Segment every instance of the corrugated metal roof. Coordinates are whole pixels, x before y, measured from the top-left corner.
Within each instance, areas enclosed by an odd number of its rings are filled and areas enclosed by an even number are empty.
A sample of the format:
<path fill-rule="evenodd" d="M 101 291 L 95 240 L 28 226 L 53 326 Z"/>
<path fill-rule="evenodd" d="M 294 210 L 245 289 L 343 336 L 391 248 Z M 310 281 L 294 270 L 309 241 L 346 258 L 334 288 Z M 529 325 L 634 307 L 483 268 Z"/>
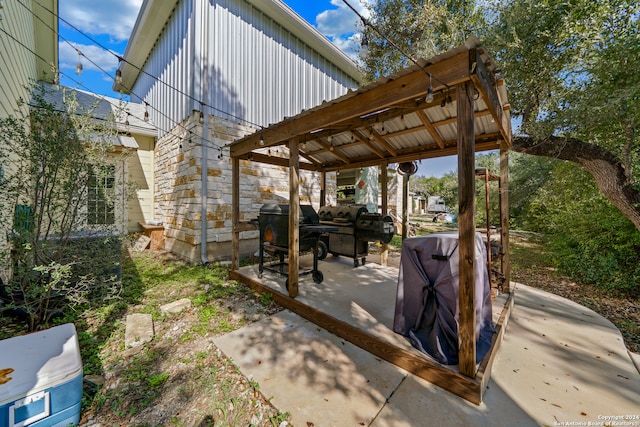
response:
<path fill-rule="evenodd" d="M 334 170 L 388 163 L 395 163 L 456 154 L 458 136 L 457 89 L 468 82 L 475 92 L 470 98 L 473 102 L 476 151 L 498 149 L 502 140 L 510 145 L 511 137 L 509 106 L 503 82 L 494 76 L 500 71 L 476 38 L 470 38 L 464 45 L 428 60 L 420 59 L 417 64 L 335 99 L 317 106 L 230 144 L 231 156 L 250 159 L 250 153 L 256 148 L 287 144 L 290 139 L 297 138 L 300 143 L 301 167 L 319 170 Z M 433 87 L 434 99 L 430 103 L 424 99 L 430 83 Z"/>
<path fill-rule="evenodd" d="M 151 120 L 145 120 L 145 107 L 140 104 L 128 102 L 67 87 L 61 86 L 56 89 L 53 85 L 42 82 L 43 94 L 43 100 L 52 105 L 56 110 L 66 111 L 70 101 L 74 97 L 77 104 L 76 114 L 89 114 L 94 119 L 104 121 L 113 120 L 118 131 L 151 136 L 157 136 L 157 130 Z"/>

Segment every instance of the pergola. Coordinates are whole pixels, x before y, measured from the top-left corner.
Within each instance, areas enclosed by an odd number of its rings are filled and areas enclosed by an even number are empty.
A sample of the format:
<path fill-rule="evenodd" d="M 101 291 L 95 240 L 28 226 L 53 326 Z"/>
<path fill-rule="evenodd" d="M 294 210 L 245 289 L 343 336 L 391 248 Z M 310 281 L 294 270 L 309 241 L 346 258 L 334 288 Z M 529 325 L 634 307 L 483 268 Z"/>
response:
<path fill-rule="evenodd" d="M 246 224 L 240 221 L 240 161 L 244 160 L 288 167 L 290 188 L 289 198 L 288 295 L 276 296 L 276 301 L 348 340 L 380 356 L 475 403 L 481 402 L 496 351 L 500 344 L 513 300 L 511 295 L 498 323 L 492 349 L 482 361 L 476 361 L 474 294 L 475 183 L 476 177 L 474 155 L 477 151 L 500 150 L 500 216 L 503 251 L 502 267 L 507 290 L 510 282 L 508 223 L 508 149 L 511 143 L 510 115 L 504 81 L 496 77 L 500 71 L 476 38 L 470 38 L 464 45 L 428 60 L 421 59 L 413 66 L 292 117 L 232 143 L 230 149 L 232 165 L 233 245 L 232 277 L 264 291 L 255 281 L 239 273 L 239 250 L 240 232 L 248 229 Z M 321 313 L 307 311 L 295 301 L 298 291 L 299 253 L 299 187 L 300 169 L 321 172 L 321 205 L 325 202 L 326 172 L 380 165 L 382 186 L 382 214 L 387 212 L 387 165 L 458 154 L 459 194 L 458 228 L 459 232 L 459 374 L 434 363 L 418 361 L 401 352 L 383 348 L 362 333 L 322 317 Z M 277 146 L 287 146 L 288 157 L 271 156 L 265 151 Z M 387 262 L 387 247 L 383 245 L 382 261 Z"/>

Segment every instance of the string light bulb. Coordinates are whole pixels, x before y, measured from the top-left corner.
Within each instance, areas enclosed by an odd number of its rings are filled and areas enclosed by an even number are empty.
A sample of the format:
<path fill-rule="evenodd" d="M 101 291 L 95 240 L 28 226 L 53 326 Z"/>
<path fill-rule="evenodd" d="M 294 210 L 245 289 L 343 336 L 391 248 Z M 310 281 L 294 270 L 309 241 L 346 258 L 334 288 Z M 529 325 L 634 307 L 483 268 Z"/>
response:
<path fill-rule="evenodd" d="M 120 84 L 122 83 L 122 73 L 120 69 L 116 69 L 115 73 L 115 77 L 114 79 L 115 83 Z"/>
<path fill-rule="evenodd" d="M 199 122 L 200 124 L 204 124 L 205 120 L 204 118 L 204 114 L 201 110 L 199 113 Z"/>
<path fill-rule="evenodd" d="M 78 49 L 77 51 L 78 55 L 78 59 L 75 70 L 76 75 L 80 76 L 81 75 L 83 70 L 83 66 L 81 60 L 82 54 Z"/>
<path fill-rule="evenodd" d="M 430 73 L 429 75 L 429 85 L 426 97 L 425 99 L 426 103 L 430 103 L 433 102 L 434 97 L 433 92 L 432 81 L 432 77 Z"/>
<path fill-rule="evenodd" d="M 263 135 L 260 135 L 259 144 L 260 146 L 264 146 L 265 142 L 264 137 Z"/>

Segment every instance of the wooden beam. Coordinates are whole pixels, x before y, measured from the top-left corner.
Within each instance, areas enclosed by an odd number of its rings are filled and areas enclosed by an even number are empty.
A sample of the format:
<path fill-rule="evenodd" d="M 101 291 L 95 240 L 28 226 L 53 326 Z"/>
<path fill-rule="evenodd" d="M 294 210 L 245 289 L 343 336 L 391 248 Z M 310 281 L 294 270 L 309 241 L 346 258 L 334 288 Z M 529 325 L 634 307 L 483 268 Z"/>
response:
<path fill-rule="evenodd" d="M 474 90 L 470 83 L 465 83 L 457 86 L 458 160 L 459 213 L 458 217 L 459 241 L 458 247 L 459 259 L 459 327 L 458 331 L 459 353 L 459 368 L 461 373 L 473 378 L 476 373 L 475 292 L 475 155 L 475 147 L 473 103 Z"/>
<path fill-rule="evenodd" d="M 489 191 L 490 189 L 489 184 L 491 175 L 487 167 L 484 174 L 485 194 L 485 209 L 486 225 L 487 247 L 487 270 L 491 278 L 491 269 L 492 265 L 491 252 L 491 237 L 490 214 L 490 196 Z M 476 176 L 478 175 L 476 172 Z"/>
<path fill-rule="evenodd" d="M 289 190 L 289 226 L 288 269 L 288 275 L 287 279 L 289 296 L 294 298 L 298 295 L 299 273 L 299 232 L 300 210 L 299 182 L 300 178 L 299 163 L 299 145 L 297 139 L 293 138 L 289 143 L 290 158 L 289 159 L 289 171 L 290 175 Z"/>
<path fill-rule="evenodd" d="M 515 298 L 515 294 L 510 294 L 506 301 L 496 326 L 496 331 L 493 335 L 490 350 L 485 355 L 480 364 L 476 378 L 476 380 L 480 381 L 482 393 L 486 390 L 491 376 L 493 364 L 500 348 L 507 328 L 511 313 L 513 309 Z"/>
<path fill-rule="evenodd" d="M 408 175 L 402 175 L 403 182 L 402 201 L 402 240 L 406 239 L 408 236 L 408 187 L 410 176 Z"/>
<path fill-rule="evenodd" d="M 427 72 L 434 76 L 432 80 L 434 92 L 440 90 L 445 87 L 441 82 L 451 86 L 469 79 L 470 75 L 468 66 L 469 60 L 469 51 L 465 51 L 427 66 L 423 69 L 417 69 L 383 85 L 372 88 L 364 92 L 356 92 L 344 96 L 332 102 L 327 103 L 239 140 L 230 146 L 230 156 L 239 156 L 261 147 L 260 141 L 262 137 L 265 147 L 276 145 L 292 137 L 305 134 L 315 130 L 329 128 L 333 125 L 349 119 L 369 114 L 392 106 L 398 103 L 415 99 L 425 96 L 429 83 Z"/>
<path fill-rule="evenodd" d="M 503 143 L 500 148 L 500 207 L 502 254 L 502 273 L 505 280 L 506 289 L 511 290 L 510 238 L 509 235 L 509 175 L 508 169 L 509 157 L 509 150 L 507 144 Z"/>
<path fill-rule="evenodd" d="M 253 152 L 246 155 L 239 157 L 244 160 L 249 160 L 253 162 L 261 163 L 283 167 L 289 167 L 289 159 L 283 157 L 271 156 L 261 153 Z M 299 163 L 299 168 L 305 170 L 312 171 L 316 171 L 320 169 L 320 165 L 314 165 L 307 163 L 301 162 L 303 163 Z"/>
<path fill-rule="evenodd" d="M 440 136 L 434 126 L 423 111 L 416 111 L 417 114 L 427 131 L 429 132 L 436 143 L 440 148 L 444 148 L 444 144 Z"/>
<path fill-rule="evenodd" d="M 301 151 L 300 150 L 299 155 L 305 159 L 311 164 L 313 165 L 314 169 L 317 169 L 319 165 L 319 162 L 318 162 L 309 155 Z"/>
<path fill-rule="evenodd" d="M 475 60 L 471 66 L 472 76 L 472 81 L 488 107 L 491 114 L 495 122 L 498 126 L 502 135 L 508 146 L 511 146 L 511 129 L 509 120 L 504 112 L 498 96 L 495 79 L 487 67 L 482 61 L 480 55 L 475 48 L 470 51 L 470 56 L 475 56 Z"/>
<path fill-rule="evenodd" d="M 335 146 L 333 146 L 331 142 L 320 139 L 319 139 L 315 141 L 325 148 L 325 150 L 329 152 L 334 156 L 339 159 L 345 164 L 349 164 L 350 160 L 345 156 L 339 152 L 339 147 Z"/>
<path fill-rule="evenodd" d="M 355 130 L 352 132 L 360 142 L 360 144 L 364 144 L 365 145 L 375 153 L 381 158 L 385 158 L 385 153 L 384 153 L 375 146 L 364 134 L 357 130 Z"/>
<path fill-rule="evenodd" d="M 385 160 L 390 163 L 398 163 L 424 159 L 442 157 L 444 156 L 457 155 L 457 150 L 456 141 L 444 141 L 445 146 L 443 150 L 435 144 L 399 150 L 397 156 L 388 156 Z M 376 166 L 380 165 L 381 161 L 378 156 L 370 156 L 361 158 L 347 166 L 342 163 L 326 163 L 322 164 L 321 169 L 327 171 L 331 171 L 347 169 L 353 169 L 363 167 Z M 499 140 L 490 138 L 489 140 L 480 140 L 475 143 L 476 152 L 499 149 Z M 499 138 L 499 133 L 492 136 Z"/>
<path fill-rule="evenodd" d="M 381 215 L 386 216 L 388 213 L 388 164 L 383 162 L 380 166 L 381 170 Z M 387 243 L 382 243 L 381 252 L 381 265 L 385 266 L 389 265 L 388 264 L 389 251 Z"/>
<path fill-rule="evenodd" d="M 396 156 L 397 155 L 397 151 L 386 141 L 386 135 L 383 136 L 378 133 L 372 128 L 370 130 L 372 136 L 374 140 L 386 149 L 392 156 Z"/>
<path fill-rule="evenodd" d="M 236 271 L 239 267 L 239 245 L 240 240 L 239 235 L 240 231 L 238 226 L 240 220 L 239 218 L 240 214 L 239 210 L 240 200 L 240 192 L 239 188 L 240 184 L 240 172 L 239 159 L 236 157 L 232 157 L 231 161 L 232 165 L 232 231 L 232 262 L 231 269 Z M 201 220 L 206 222 L 206 217 Z"/>
<path fill-rule="evenodd" d="M 326 185 L 327 175 L 325 171 L 321 171 L 320 190 L 320 199 L 319 206 L 322 207 L 326 205 Z"/>

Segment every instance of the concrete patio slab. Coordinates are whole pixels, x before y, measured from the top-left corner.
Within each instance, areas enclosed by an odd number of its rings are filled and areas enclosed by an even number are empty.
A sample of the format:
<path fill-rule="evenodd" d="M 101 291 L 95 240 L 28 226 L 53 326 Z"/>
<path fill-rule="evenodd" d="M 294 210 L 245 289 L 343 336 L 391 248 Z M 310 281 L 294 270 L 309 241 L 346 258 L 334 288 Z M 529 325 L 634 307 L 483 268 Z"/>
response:
<path fill-rule="evenodd" d="M 565 299 L 531 287 L 517 284 L 515 305 L 482 402 L 475 405 L 368 353 L 289 311 L 285 311 L 215 340 L 216 345 L 235 362 L 246 376 L 258 381 L 261 391 L 280 411 L 292 413 L 292 425 L 389 427 L 427 425 L 468 426 L 589 425 L 603 425 L 614 416 L 640 417 L 640 376 L 625 347 L 620 332 L 608 321 L 589 309 Z M 345 270 L 335 260 L 321 263 L 326 278 L 321 284 L 301 283 L 299 299 L 363 328 L 376 328 L 379 335 L 402 341 L 406 339 L 390 331 L 398 269 L 373 264 Z M 622 420 L 640 426 L 640 419 Z M 274 286 L 280 290 L 281 284 L 276 280 Z"/>

